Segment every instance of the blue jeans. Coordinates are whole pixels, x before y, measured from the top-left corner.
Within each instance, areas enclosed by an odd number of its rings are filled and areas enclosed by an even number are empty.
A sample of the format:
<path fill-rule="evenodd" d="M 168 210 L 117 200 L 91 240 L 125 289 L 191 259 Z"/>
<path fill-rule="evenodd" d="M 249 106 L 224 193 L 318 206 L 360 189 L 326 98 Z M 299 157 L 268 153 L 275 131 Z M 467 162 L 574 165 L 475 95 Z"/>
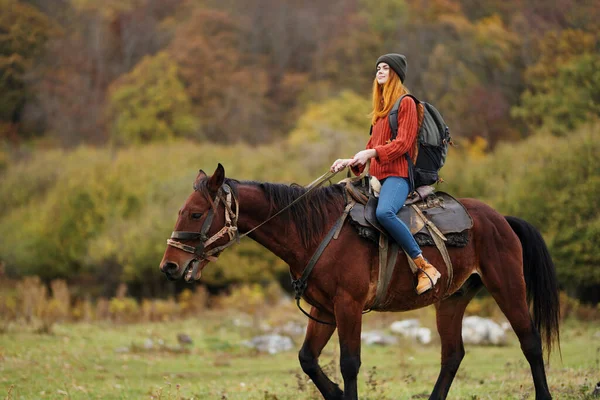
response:
<path fill-rule="evenodd" d="M 383 179 L 382 186 L 380 192 L 376 215 L 378 221 L 386 230 L 390 235 L 408 254 L 413 259 L 421 254 L 421 250 L 410 231 L 404 222 L 398 218 L 396 214 L 404 204 L 409 192 L 409 183 L 407 178 L 393 176 Z"/>

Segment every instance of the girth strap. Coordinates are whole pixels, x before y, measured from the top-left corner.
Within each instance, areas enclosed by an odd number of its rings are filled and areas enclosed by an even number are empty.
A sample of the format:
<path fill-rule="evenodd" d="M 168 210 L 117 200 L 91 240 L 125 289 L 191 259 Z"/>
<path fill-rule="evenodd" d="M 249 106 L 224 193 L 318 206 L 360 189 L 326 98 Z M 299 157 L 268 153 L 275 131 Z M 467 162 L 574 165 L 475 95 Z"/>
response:
<path fill-rule="evenodd" d="M 384 301 L 394 272 L 399 246 L 395 241 L 391 240 L 390 241 L 386 235 L 380 235 L 379 256 L 380 254 L 379 263 L 379 271 L 378 280 L 375 299 L 369 310 L 374 310 L 383 308 L 385 305 Z M 388 260 L 388 250 L 391 252 Z"/>
<path fill-rule="evenodd" d="M 444 242 L 440 236 L 435 232 L 431 230 L 428 225 L 428 229 L 430 230 L 430 234 L 434 241 L 443 258 L 447 268 L 448 278 L 447 286 L 446 287 L 446 291 L 449 290 L 453 280 L 453 268 L 451 260 L 446 246 Z"/>
<path fill-rule="evenodd" d="M 349 213 L 352 209 L 356 203 L 354 200 L 349 200 L 348 204 L 347 204 L 341 217 L 340 218 L 340 223 L 337 224 L 337 228 L 334 234 L 333 239 L 337 239 L 338 238 L 344 223 Z"/>
<path fill-rule="evenodd" d="M 295 294 L 296 303 L 299 309 L 308 317 L 320 323 L 330 325 L 335 325 L 335 323 L 323 321 L 317 319 L 313 317 L 300 307 L 300 300 L 306 289 L 309 276 L 323 252 L 328 245 L 338 229 L 344 222 L 345 218 L 339 218 L 334 225 L 329 231 L 312 256 L 299 279 L 294 279 L 290 272 L 292 286 L 294 290 Z"/>

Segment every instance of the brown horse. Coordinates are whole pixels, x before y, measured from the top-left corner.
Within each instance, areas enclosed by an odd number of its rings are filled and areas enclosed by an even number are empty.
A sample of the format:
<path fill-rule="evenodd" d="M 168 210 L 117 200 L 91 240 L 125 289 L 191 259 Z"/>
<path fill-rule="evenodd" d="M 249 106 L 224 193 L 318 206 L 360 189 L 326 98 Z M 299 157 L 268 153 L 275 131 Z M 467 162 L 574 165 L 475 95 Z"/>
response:
<path fill-rule="evenodd" d="M 548 354 L 554 341 L 558 342 L 559 303 L 555 270 L 542 237 L 535 228 L 523 220 L 503 216 L 482 202 L 472 199 L 460 199 L 474 220 L 466 248 L 448 248 L 454 269 L 452 284 L 447 289 L 448 275 L 444 261 L 435 247 L 423 247 L 424 254 L 443 274 L 435 289 L 420 295 L 415 294 L 414 278 L 405 257 L 399 257 L 387 294 L 389 306 L 381 311 L 406 311 L 435 304 L 442 351 L 441 371 L 429 399 L 445 399 L 465 353 L 461 333 L 463 314 L 470 300 L 484 285 L 494 298 L 510 323 L 520 342 L 522 350 L 531 367 L 537 400 L 550 398 L 543 362 L 541 331 Z M 198 280 L 205 265 L 244 233 L 252 231 L 249 236 L 286 262 L 293 277 L 298 279 L 327 231 L 336 223 L 344 208 L 344 195 L 340 184 L 317 189 L 293 204 L 306 190 L 300 186 L 251 182 L 241 182 L 226 178 L 221 164 L 210 178 L 201 170 L 194 183 L 194 190 L 180 210 L 175 229 L 159 268 L 171 279 Z M 335 323 L 329 326 L 309 319 L 305 340 L 299 353 L 301 367 L 326 399 L 357 399 L 357 377 L 360 365 L 362 315 L 373 300 L 372 277 L 379 267 L 377 245 L 358 236 L 352 227 L 345 223 L 337 240 L 332 240 L 321 256 L 308 279 L 308 285 L 303 297 L 312 306 L 310 314 L 313 318 Z M 337 327 L 339 336 L 341 373 L 344 381 L 344 392 L 324 374 L 318 363 L 318 357 Z M 289 208 L 255 230 L 259 225 L 291 204 Z M 533 319 L 530 315 L 528 305 L 532 303 Z"/>

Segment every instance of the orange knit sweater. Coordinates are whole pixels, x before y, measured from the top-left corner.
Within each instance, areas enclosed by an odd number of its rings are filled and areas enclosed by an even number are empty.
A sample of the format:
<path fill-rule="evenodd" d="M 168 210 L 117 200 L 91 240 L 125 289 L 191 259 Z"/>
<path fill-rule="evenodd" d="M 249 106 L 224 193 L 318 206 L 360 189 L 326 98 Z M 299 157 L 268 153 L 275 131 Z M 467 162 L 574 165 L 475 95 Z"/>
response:
<path fill-rule="evenodd" d="M 391 130 L 388 118 L 380 118 L 373 127 L 372 134 L 365 148 L 377 150 L 377 157 L 371 159 L 370 174 L 380 180 L 390 176 L 408 177 L 408 163 L 404 155 L 407 151 L 413 160 L 416 150 L 415 141 L 417 136 L 418 116 L 415 103 L 413 99 L 407 96 L 401 102 L 398 114 L 398 131 L 396 139 L 390 142 L 391 134 Z M 353 172 L 358 176 L 363 170 L 365 165 L 352 167 Z"/>

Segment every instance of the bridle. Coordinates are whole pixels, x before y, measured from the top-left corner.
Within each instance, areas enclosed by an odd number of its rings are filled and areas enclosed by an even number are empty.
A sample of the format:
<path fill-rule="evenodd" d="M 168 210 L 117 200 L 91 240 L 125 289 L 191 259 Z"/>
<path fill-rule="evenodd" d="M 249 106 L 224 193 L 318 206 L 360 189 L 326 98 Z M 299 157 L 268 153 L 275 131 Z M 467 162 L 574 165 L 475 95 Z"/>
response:
<path fill-rule="evenodd" d="M 233 194 L 233 190 L 227 184 L 223 184 L 218 191 L 212 206 L 207 215 L 200 232 L 180 231 L 173 231 L 170 238 L 166 240 L 168 245 L 179 249 L 197 256 L 200 261 L 204 260 L 215 261 L 222 251 L 240 239 L 237 224 L 239 216 L 239 201 Z M 225 209 L 225 224 L 223 228 L 209 238 L 206 236 L 211 227 L 215 212 L 218 208 L 219 202 L 223 202 Z M 205 251 L 207 247 L 218 240 L 225 235 L 229 235 L 229 242 L 221 246 Z M 182 243 L 176 240 L 200 240 L 199 246 L 191 246 Z M 195 265 L 192 277 L 196 275 L 198 264 Z M 235 211 L 232 210 L 235 206 Z"/>

